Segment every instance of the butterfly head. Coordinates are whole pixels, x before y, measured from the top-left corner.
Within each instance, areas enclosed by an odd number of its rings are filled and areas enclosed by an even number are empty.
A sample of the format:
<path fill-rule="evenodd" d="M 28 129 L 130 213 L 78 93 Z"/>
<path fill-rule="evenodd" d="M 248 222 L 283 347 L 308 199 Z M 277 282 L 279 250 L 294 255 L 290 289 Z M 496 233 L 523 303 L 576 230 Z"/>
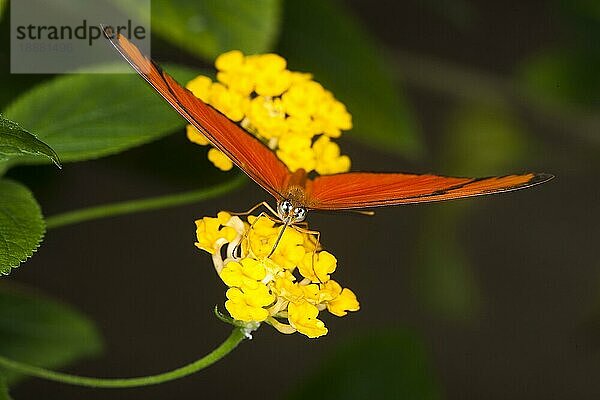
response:
<path fill-rule="evenodd" d="M 279 202 L 277 207 L 278 215 L 282 221 L 293 224 L 304 221 L 306 217 L 307 213 L 307 208 L 300 204 L 296 204 L 292 200 L 288 199 L 284 199 Z"/>

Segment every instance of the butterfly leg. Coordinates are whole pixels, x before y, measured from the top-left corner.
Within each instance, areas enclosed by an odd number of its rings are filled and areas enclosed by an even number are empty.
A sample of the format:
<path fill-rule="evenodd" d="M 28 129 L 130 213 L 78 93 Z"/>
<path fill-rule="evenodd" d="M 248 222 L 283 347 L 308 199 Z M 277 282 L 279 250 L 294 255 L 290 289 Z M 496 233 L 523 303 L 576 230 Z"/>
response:
<path fill-rule="evenodd" d="M 249 228 L 244 234 L 239 242 L 234 249 L 234 254 L 236 254 L 244 242 L 245 240 L 248 244 L 248 248 L 250 253 L 254 256 L 249 241 L 249 236 L 257 222 L 262 218 L 266 218 L 270 220 L 275 223 L 282 222 L 274 218 L 267 213 L 263 211 L 258 215 L 252 223 Z M 255 208 L 248 213 L 250 213 L 263 204 L 259 203 Z M 239 254 L 241 255 L 241 250 Z"/>
<path fill-rule="evenodd" d="M 249 229 L 245 231 L 242 237 L 233 250 L 233 254 L 238 254 L 238 249 L 239 251 L 240 258 L 242 254 L 241 249 L 244 242 L 249 240 L 249 235 L 253 228 L 256 223 L 261 217 L 266 216 L 266 212 L 261 212 L 252 223 L 249 228 Z M 232 215 L 248 215 L 261 206 L 261 202 L 245 213 L 232 213 Z M 248 242 L 248 246 L 250 253 L 251 249 Z"/>
<path fill-rule="evenodd" d="M 301 224 L 303 223 L 298 223 L 293 225 L 294 229 L 299 232 L 302 233 L 315 236 L 316 240 L 315 248 L 318 249 L 321 247 L 320 241 L 320 237 L 321 233 L 318 231 L 310 230 L 299 226 L 297 226 L 302 224 L 303 225 L 307 226 L 308 224 L 307 223 Z"/>
<path fill-rule="evenodd" d="M 319 283 L 324 283 L 322 282 L 321 282 L 314 268 L 315 260 L 317 251 L 318 251 L 321 246 L 320 239 L 321 233 L 318 231 L 311 230 L 294 225 L 294 229 L 299 232 L 302 233 L 309 235 L 313 235 L 316 239 L 315 248 L 312 253 L 311 258 L 311 268 L 315 277 L 317 277 Z"/>

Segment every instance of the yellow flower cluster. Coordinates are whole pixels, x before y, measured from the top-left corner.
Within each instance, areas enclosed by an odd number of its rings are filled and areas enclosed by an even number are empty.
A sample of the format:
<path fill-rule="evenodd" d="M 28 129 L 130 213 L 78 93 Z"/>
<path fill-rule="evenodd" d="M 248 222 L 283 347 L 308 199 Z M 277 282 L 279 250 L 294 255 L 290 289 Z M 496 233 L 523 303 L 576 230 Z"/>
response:
<path fill-rule="evenodd" d="M 268 323 L 284 334 L 299 332 L 311 338 L 322 336 L 328 332 L 323 321 L 318 318 L 320 312 L 326 309 L 331 313 L 340 317 L 360 308 L 355 294 L 349 289 L 343 287 L 329 277 L 336 270 L 337 259 L 330 253 L 321 249 L 314 236 L 289 227 L 285 230 L 274 252 L 270 254 L 283 226 L 266 217 L 248 216 L 245 221 L 226 212 L 220 212 L 216 218 L 206 217 L 196 221 L 197 247 L 211 254 L 217 272 L 222 280 L 228 287 L 225 306 L 233 319 L 252 327 L 262 322 Z"/>
<path fill-rule="evenodd" d="M 310 74 L 288 71 L 285 59 L 275 54 L 268 54 L 244 56 L 240 51 L 235 50 L 220 55 L 214 63 L 218 71 L 216 83 L 206 76 L 198 76 L 185 86 L 197 97 L 216 108 L 230 119 L 238 123 L 272 149 L 292 172 L 302 167 L 308 172 L 315 171 L 319 174 L 330 174 L 349 171 L 350 167 L 350 157 L 340 154 L 339 145 L 330 139 L 340 137 L 342 131 L 352 129 L 352 120 L 344 105 L 312 78 Z M 207 157 L 220 170 L 230 170 L 233 165 L 226 155 L 215 149 L 211 149 Z M 205 137 L 192 126 L 188 124 L 187 135 L 192 142 L 203 145 L 209 144 Z"/>

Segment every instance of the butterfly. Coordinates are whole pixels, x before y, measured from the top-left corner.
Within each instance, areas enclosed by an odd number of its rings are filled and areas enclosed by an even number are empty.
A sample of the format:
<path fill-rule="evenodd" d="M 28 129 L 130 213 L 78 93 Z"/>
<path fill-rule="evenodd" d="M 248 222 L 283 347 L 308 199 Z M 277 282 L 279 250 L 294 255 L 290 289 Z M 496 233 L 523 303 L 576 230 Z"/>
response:
<path fill-rule="evenodd" d="M 209 140 L 211 144 L 230 158 L 234 164 L 277 200 L 276 214 L 286 226 L 303 222 L 309 210 L 364 210 L 377 207 L 440 201 L 512 191 L 533 186 L 552 179 L 553 175 L 542 173 L 530 173 L 480 178 L 451 177 L 427 174 L 352 172 L 318 176 L 311 179 L 302 168 L 291 172 L 270 148 L 214 108 L 200 100 L 191 92 L 183 87 L 151 60 L 142 54 L 138 48 L 121 34 L 116 34 L 108 27 L 104 27 L 104 34 L 118 51 L 141 76 L 180 114 Z"/>

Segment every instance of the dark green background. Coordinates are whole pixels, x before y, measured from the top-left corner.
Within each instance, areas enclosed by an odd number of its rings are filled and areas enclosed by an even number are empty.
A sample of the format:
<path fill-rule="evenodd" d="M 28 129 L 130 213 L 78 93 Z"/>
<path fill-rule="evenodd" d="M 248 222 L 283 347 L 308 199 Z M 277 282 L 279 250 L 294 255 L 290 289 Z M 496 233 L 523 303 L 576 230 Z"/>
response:
<path fill-rule="evenodd" d="M 14 399 L 70 399 L 327 398 L 476 399 L 595 398 L 600 395 L 600 340 L 598 240 L 600 236 L 599 130 L 582 123 L 581 115 L 598 117 L 598 34 L 593 2 L 566 3 L 541 1 L 388 1 L 344 2 L 386 53 L 424 144 L 422 156 L 412 158 L 374 149 L 346 136 L 340 142 L 357 170 L 411 171 L 469 175 L 496 174 L 534 170 L 554 173 L 558 178 L 541 187 L 493 197 L 380 210 L 374 218 L 346 215 L 309 214 L 310 227 L 321 231 L 324 245 L 340 259 L 335 279 L 356 291 L 362 309 L 344 318 L 324 316 L 330 334 L 312 341 L 300 335 L 283 336 L 266 325 L 222 362 L 194 376 L 156 387 L 110 391 L 83 389 L 33 379 L 12 389 Z M 211 350 L 230 330 L 212 316 L 213 306 L 224 302 L 224 287 L 215 274 L 208 256 L 194 248 L 194 219 L 223 210 L 242 210 L 268 197 L 256 185 L 250 184 L 220 199 L 174 209 L 110 219 L 49 231 L 38 254 L 8 277 L 13 284 L 26 284 L 76 307 L 95 320 L 105 341 L 104 355 L 73 364 L 68 371 L 95 376 L 124 376 L 150 374 L 177 367 Z M 29 184 L 47 215 L 89 205 L 192 189 L 230 177 L 211 172 L 202 149 L 187 143 L 183 132 L 152 144 L 100 160 L 66 165 L 61 172 L 51 167 L 20 168 L 9 175 Z M 207 66 L 157 39 L 153 54 L 158 60 L 186 62 L 189 66 Z M 304 69 L 303 60 L 284 45 L 279 45 L 293 69 Z M 369 75 L 345 83 L 369 87 Z M 304 24 L 317 23 L 306 17 Z"/>

